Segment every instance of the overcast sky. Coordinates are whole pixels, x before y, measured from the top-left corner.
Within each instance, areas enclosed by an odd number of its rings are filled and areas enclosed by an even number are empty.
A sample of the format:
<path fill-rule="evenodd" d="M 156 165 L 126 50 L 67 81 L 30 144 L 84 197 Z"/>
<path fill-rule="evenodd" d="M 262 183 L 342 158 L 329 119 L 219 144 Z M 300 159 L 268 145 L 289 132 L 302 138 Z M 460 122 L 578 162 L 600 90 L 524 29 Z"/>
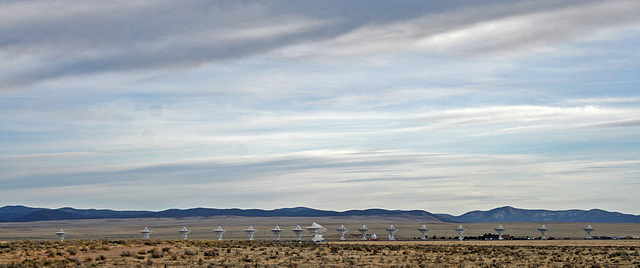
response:
<path fill-rule="evenodd" d="M 193 207 L 270 209 L 299 206 L 336 210 L 376 208 L 415 209 L 456 214 L 508 205 L 523 208 L 560 209 L 603 209 L 640 215 L 640 12 L 640 1 L 298 1 L 16 1 L 0 1 L 0 206 L 17 204 L 53 208 L 62 207 L 160 210 Z"/>

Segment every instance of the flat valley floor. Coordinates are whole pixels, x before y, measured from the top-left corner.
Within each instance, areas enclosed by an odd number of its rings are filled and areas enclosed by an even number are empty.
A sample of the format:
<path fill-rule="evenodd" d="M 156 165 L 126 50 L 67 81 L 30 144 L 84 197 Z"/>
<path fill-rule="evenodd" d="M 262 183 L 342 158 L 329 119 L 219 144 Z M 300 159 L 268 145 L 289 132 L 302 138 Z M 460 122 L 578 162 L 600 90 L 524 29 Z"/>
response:
<path fill-rule="evenodd" d="M 0 223 L 0 241 L 25 240 L 47 240 L 56 238 L 55 232 L 61 229 L 68 233 L 66 239 L 99 239 L 116 240 L 141 238 L 139 231 L 147 227 L 152 231 L 151 238 L 171 240 L 180 238 L 179 230 L 185 227 L 192 231 L 189 235 L 189 239 L 204 240 L 215 240 L 214 230 L 219 226 L 228 231 L 223 235 L 226 240 L 242 240 L 248 238 L 243 230 L 251 226 L 256 229 L 255 238 L 259 240 L 273 240 L 273 234 L 270 230 L 278 226 L 284 230 L 281 235 L 283 240 L 292 240 L 296 237 L 291 230 L 299 225 L 302 229 L 316 222 L 328 229 L 324 236 L 329 241 L 338 240 L 338 233 L 336 229 L 342 225 L 349 229 L 347 236 L 347 240 L 358 240 L 360 235 L 357 229 L 365 224 L 369 229 L 369 235 L 376 233 L 383 241 L 387 235 L 386 228 L 393 224 L 397 229 L 396 238 L 403 240 L 412 240 L 421 236 L 418 230 L 423 224 L 430 228 L 427 236 L 439 238 L 453 238 L 458 235 L 454 230 L 460 223 L 423 222 L 418 219 L 404 218 L 356 217 L 320 217 L 316 218 L 274 217 L 229 217 L 220 216 L 201 218 L 179 218 L 106 219 Z M 506 223 L 461 223 L 467 230 L 465 236 L 480 236 L 487 233 L 496 233 L 493 229 L 500 225 L 506 228 L 506 234 L 516 237 L 539 237 L 540 233 L 536 230 L 543 224 L 549 227 L 548 236 L 563 239 L 583 239 L 587 235 L 582 229 L 591 224 L 595 229 L 593 236 L 625 236 L 640 237 L 640 223 L 511 223 Z M 302 239 L 309 239 L 309 233 L 305 231 Z"/>
<path fill-rule="evenodd" d="M 358 218 L 276 218 L 213 217 L 178 219 L 120 219 L 53 221 L 24 223 L 0 223 L 0 267 L 78 266 L 83 267 L 242 267 L 490 267 L 640 267 L 640 239 L 608 240 L 585 240 L 583 228 L 590 224 L 596 229 L 594 236 L 640 236 L 640 224 L 549 223 L 544 223 L 549 229 L 548 235 L 559 240 L 516 240 L 490 241 L 443 239 L 456 236 L 454 229 L 459 223 L 432 223 L 409 219 Z M 542 223 L 478 223 L 465 225 L 467 236 L 478 236 L 487 233 L 495 233 L 494 228 L 501 224 L 507 229 L 506 233 L 518 237 L 537 237 L 541 234 L 536 230 Z M 310 226 L 312 222 L 318 222 L 329 230 L 325 233 L 326 243 L 286 242 L 295 239 L 291 228 Z M 382 241 L 360 241 L 356 229 L 364 224 L 380 237 Z M 398 229 L 397 236 L 402 241 L 386 241 L 385 228 L 392 224 Z M 338 233 L 334 230 L 341 225 L 350 228 L 348 241 L 338 241 Z M 420 234 L 417 230 L 423 223 L 431 229 L 428 233 L 430 241 L 415 240 Z M 278 224 L 283 230 L 281 242 L 274 242 L 270 230 Z M 249 225 L 258 230 L 255 241 L 247 241 L 244 231 Z M 212 230 L 220 226 L 227 230 L 222 241 L 214 241 L 215 236 Z M 187 240 L 179 240 L 178 230 L 185 226 L 192 231 Z M 58 242 L 54 233 L 62 228 L 69 234 L 64 242 Z M 150 240 L 142 240 L 139 231 L 145 227 L 153 231 Z M 302 239 L 309 240 L 309 235 L 306 231 Z"/>
<path fill-rule="evenodd" d="M 640 267 L 640 240 L 563 240 L 541 241 L 377 241 L 312 243 L 257 241 L 165 240 L 71 240 L 62 242 L 26 240 L 0 242 L 0 267 L 40 267 L 44 266 L 117 267 L 558 267 Z"/>

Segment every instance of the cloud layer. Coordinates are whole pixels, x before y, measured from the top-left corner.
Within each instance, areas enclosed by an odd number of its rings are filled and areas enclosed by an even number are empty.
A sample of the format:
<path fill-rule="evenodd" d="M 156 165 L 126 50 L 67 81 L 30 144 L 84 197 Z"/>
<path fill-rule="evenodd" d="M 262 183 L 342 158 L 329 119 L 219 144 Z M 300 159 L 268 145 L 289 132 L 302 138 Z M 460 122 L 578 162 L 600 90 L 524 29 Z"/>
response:
<path fill-rule="evenodd" d="M 498 206 L 506 202 L 519 206 L 531 206 L 533 201 L 546 207 L 561 208 L 568 202 L 582 208 L 599 206 L 602 199 L 623 204 L 613 209 L 634 209 L 632 205 L 637 198 L 629 199 L 627 191 L 618 189 L 619 185 L 634 185 L 640 161 L 588 160 L 564 161 L 552 158 L 523 155 L 466 155 L 419 153 L 408 151 L 308 151 L 291 154 L 256 157 L 236 157 L 190 160 L 106 169 L 66 170 L 47 172 L 47 181 L 37 180 L 43 174 L 30 174 L 3 182 L 7 198 L 18 201 L 35 192 L 40 198 L 55 199 L 58 194 L 73 202 L 91 199 L 100 193 L 111 193 L 84 204 L 97 207 L 108 201 L 116 206 L 128 207 L 134 199 L 141 203 L 156 202 L 154 208 L 173 207 L 192 207 L 215 202 L 215 207 L 278 207 L 283 203 L 316 206 L 332 196 L 338 200 L 330 202 L 334 209 L 344 210 L 363 207 L 400 208 L 407 209 L 425 206 L 437 211 L 464 212 L 470 200 L 489 206 Z M 578 185 L 586 185 L 585 191 L 565 196 L 563 190 Z M 598 199 L 590 200 L 593 190 L 600 191 Z M 601 184 L 602 177 L 611 178 L 606 185 Z M 60 159 L 65 156 L 51 155 L 44 158 Z M 548 185 L 546 180 L 553 180 L 553 185 Z M 58 200 L 54 205 L 63 206 Z"/>
<path fill-rule="evenodd" d="M 11 67 L 0 79 L 4 89 L 20 88 L 35 83 L 64 77 L 107 72 L 127 72 L 159 69 L 170 70 L 193 68 L 207 64 L 255 56 L 276 51 L 301 57 L 319 57 L 385 53 L 412 50 L 430 53 L 463 56 L 501 53 L 542 48 L 559 42 L 585 37 L 617 27 L 638 25 L 640 5 L 637 1 L 625 1 L 562 3 L 533 1 L 513 2 L 490 1 L 482 4 L 462 5 L 454 1 L 444 3 L 440 2 L 408 1 L 400 3 L 389 3 L 382 1 L 350 1 L 341 3 L 306 1 L 267 3 L 258 1 L 232 3 L 188 1 L 177 3 L 166 1 L 151 2 L 121 1 L 104 3 L 94 2 L 71 5 L 63 1 L 22 1 L 5 3 L 1 12 L 0 35 L 4 36 L 0 44 L 3 57 L 11 59 Z"/>
<path fill-rule="evenodd" d="M 640 214 L 637 190 L 640 129 L 640 53 L 640 4 L 636 1 L 399 1 L 284 1 L 280 2 L 122 1 L 73 3 L 35 0 L 0 3 L 0 195 L 6 204 L 147 209 L 195 206 L 261 208 L 308 206 L 324 209 L 381 208 L 416 209 L 454 213 L 505 205 L 547 209 L 598 208 Z"/>

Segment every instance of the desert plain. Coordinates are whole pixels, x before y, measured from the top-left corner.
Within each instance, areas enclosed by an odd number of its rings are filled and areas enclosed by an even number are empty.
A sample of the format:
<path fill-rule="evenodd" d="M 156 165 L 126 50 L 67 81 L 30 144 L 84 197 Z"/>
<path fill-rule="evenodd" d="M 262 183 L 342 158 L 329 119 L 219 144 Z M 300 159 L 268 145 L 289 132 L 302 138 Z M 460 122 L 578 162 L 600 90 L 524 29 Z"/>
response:
<path fill-rule="evenodd" d="M 458 241 L 454 230 L 460 223 L 419 222 L 411 219 L 359 218 L 274 218 L 213 217 L 209 218 L 161 219 L 117 219 L 50 221 L 21 223 L 0 223 L 0 267 L 78 266 L 83 267 L 316 267 L 576 267 L 640 267 L 640 239 L 585 240 L 586 233 L 581 229 L 590 224 L 595 228 L 594 236 L 639 237 L 640 224 L 587 223 L 463 223 L 466 236 L 478 236 L 488 233 L 495 233 L 494 228 L 501 224 L 508 230 L 504 233 L 516 237 L 538 238 L 540 234 L 536 229 L 544 224 L 549 228 L 548 235 L 555 240 L 518 240 L 488 241 L 472 240 Z M 295 242 L 292 228 L 310 226 L 313 221 L 327 228 L 325 243 L 310 243 L 309 232 L 304 233 L 302 242 Z M 361 241 L 356 230 L 364 224 L 380 237 L 380 241 Z M 396 241 L 387 241 L 387 233 L 383 230 L 393 224 L 397 228 Z M 339 241 L 337 229 L 341 224 L 350 229 L 346 241 Z M 424 224 L 430 229 L 427 241 L 420 240 L 417 229 Z M 222 241 L 215 241 L 213 230 L 219 226 L 227 230 Z M 277 225 L 283 229 L 280 242 L 275 242 L 270 230 Z M 254 241 L 246 241 L 247 237 L 243 230 L 250 226 L 257 230 Z M 184 227 L 192 230 L 187 240 L 180 240 L 178 230 Z M 69 234 L 63 242 L 57 241 L 55 232 L 62 228 Z M 149 240 L 142 240 L 139 231 L 145 227 L 153 231 Z"/>

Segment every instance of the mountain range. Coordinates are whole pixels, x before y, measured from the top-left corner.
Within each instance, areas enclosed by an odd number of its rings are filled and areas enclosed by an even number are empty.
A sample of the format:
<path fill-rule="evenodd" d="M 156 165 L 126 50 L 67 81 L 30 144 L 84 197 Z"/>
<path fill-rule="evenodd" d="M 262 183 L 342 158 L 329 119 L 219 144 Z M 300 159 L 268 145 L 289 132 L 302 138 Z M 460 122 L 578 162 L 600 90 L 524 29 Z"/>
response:
<path fill-rule="evenodd" d="M 449 220 L 444 217 L 420 210 L 389 210 L 379 209 L 351 210 L 342 212 L 326 210 L 320 210 L 303 207 L 285 208 L 271 210 L 253 209 L 226 209 L 204 208 L 178 209 L 170 209 L 156 212 L 150 211 L 122 211 L 103 209 L 99 210 L 95 209 L 77 209 L 68 207 L 55 209 L 41 208 L 34 208 L 23 206 L 5 206 L 0 209 L 0 222 L 24 222 L 58 220 L 90 219 L 125 218 L 175 218 L 198 217 L 229 216 L 252 217 L 349 217 L 354 216 L 373 217 L 402 218 L 430 222 L 448 222 Z"/>
<path fill-rule="evenodd" d="M 459 216 L 454 216 L 446 214 L 436 214 L 450 221 L 463 223 L 466 222 L 472 223 L 489 222 L 581 222 L 604 223 L 640 223 L 640 215 L 625 214 L 617 212 L 611 212 L 599 209 L 583 210 L 574 209 L 572 210 L 540 210 L 520 209 L 508 206 L 505 206 L 486 211 L 482 211 L 478 210 L 465 213 Z"/>
<path fill-rule="evenodd" d="M 126 218 L 176 218 L 226 216 L 253 217 L 371 217 L 398 218 L 426 222 L 455 222 L 466 223 L 489 222 L 581 222 L 604 223 L 640 223 L 640 215 L 625 214 L 617 212 L 610 212 L 598 209 L 584 210 L 534 210 L 513 208 L 509 206 L 501 207 L 486 211 L 471 211 L 458 216 L 446 214 L 435 214 L 421 210 L 396 210 L 374 209 L 341 211 L 319 210 L 305 207 L 285 208 L 271 210 L 253 209 L 223 209 L 207 208 L 171 209 L 160 211 L 123 211 L 104 209 L 78 209 L 67 207 L 55 209 L 43 208 L 36 208 L 19 206 L 5 206 L 0 208 L 0 222 L 25 222 L 59 220 Z"/>

